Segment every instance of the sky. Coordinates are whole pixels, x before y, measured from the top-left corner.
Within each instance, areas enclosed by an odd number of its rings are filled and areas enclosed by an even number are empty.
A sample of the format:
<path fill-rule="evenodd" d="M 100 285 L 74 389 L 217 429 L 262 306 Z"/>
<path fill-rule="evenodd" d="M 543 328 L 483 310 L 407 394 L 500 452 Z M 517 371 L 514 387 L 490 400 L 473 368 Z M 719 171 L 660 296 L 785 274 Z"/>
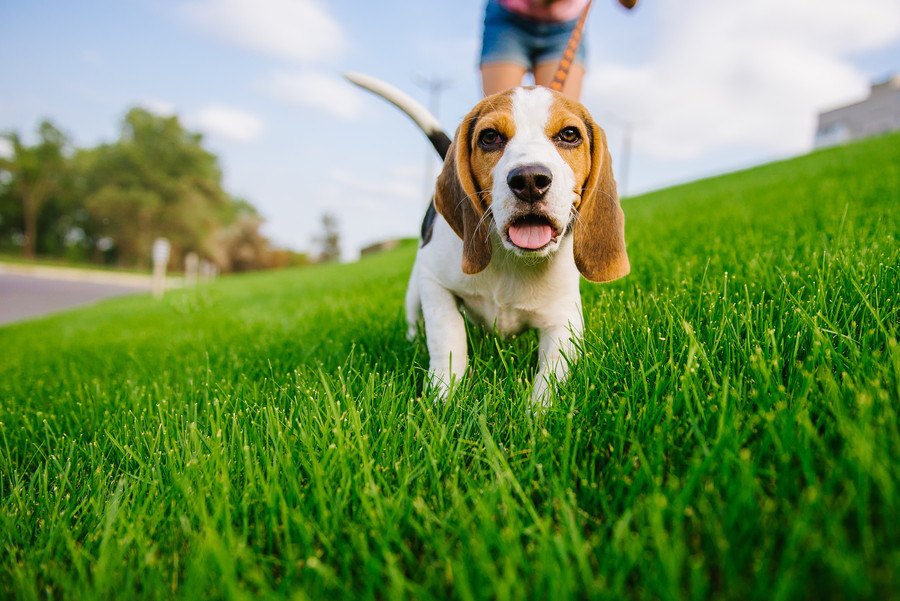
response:
<path fill-rule="evenodd" d="M 280 246 L 312 252 L 324 212 L 338 218 L 345 260 L 355 258 L 361 246 L 391 238 L 416 236 L 438 166 L 433 152 L 409 120 L 393 107 L 343 81 L 341 73 L 352 70 L 380 77 L 430 106 L 423 80 L 439 79 L 447 84 L 435 111 L 449 133 L 481 96 L 477 65 L 485 0 L 352 2 L 348 0 L 3 0 L 0 4 L 0 131 L 18 131 L 29 139 L 41 119 L 49 118 L 80 147 L 114 140 L 127 109 L 140 105 L 162 115 L 176 114 L 188 129 L 203 133 L 205 146 L 220 157 L 226 190 L 253 203 L 266 219 L 265 233 Z M 631 195 L 810 151 L 818 112 L 865 98 L 870 84 L 900 71 L 900 2 L 893 0 L 640 0 L 635 11 L 625 11 L 613 0 L 595 0 L 586 28 L 587 74 L 582 101 L 607 132 L 622 195 Z"/>

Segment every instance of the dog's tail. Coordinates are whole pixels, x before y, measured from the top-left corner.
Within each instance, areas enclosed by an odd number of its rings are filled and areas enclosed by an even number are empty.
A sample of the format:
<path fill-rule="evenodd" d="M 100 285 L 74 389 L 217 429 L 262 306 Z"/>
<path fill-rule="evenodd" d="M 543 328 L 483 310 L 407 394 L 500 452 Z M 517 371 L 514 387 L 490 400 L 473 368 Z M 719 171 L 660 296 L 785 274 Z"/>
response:
<path fill-rule="evenodd" d="M 376 78 L 357 72 L 348 72 L 343 75 L 348 81 L 381 97 L 398 108 L 411 118 L 427 137 L 443 161 L 446 157 L 451 141 L 440 125 L 436 117 L 417 101 L 395 87 Z"/>

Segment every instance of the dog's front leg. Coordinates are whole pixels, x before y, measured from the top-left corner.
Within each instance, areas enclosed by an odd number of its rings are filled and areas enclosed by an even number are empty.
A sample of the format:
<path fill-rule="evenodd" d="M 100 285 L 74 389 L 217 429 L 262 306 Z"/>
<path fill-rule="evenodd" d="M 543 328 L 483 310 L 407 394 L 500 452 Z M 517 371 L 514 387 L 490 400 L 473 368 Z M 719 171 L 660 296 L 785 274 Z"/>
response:
<path fill-rule="evenodd" d="M 441 398 L 446 399 L 451 386 L 464 375 L 467 362 L 467 348 L 464 318 L 458 307 L 458 301 L 454 294 L 436 282 L 423 279 L 420 283 L 421 300 L 430 360 L 429 377 L 432 383 L 437 389 Z"/>
<path fill-rule="evenodd" d="M 532 402 L 537 405 L 545 406 L 550 403 L 551 386 L 554 380 L 559 383 L 564 382 L 567 378 L 569 366 L 567 359 L 572 362 L 575 358 L 576 344 L 581 340 L 583 327 L 579 314 L 578 319 L 574 319 L 565 325 L 552 325 L 541 329 L 540 336 L 539 366 L 532 393 Z"/>

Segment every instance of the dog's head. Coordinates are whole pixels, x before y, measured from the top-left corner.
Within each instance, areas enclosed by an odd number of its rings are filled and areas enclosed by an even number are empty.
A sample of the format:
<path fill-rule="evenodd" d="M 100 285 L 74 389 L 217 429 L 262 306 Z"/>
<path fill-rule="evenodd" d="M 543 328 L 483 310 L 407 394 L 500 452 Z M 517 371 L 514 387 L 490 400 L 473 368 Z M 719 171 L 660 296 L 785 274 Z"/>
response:
<path fill-rule="evenodd" d="M 484 99 L 476 105 L 459 126 L 437 182 L 434 205 L 464 242 L 463 273 L 474 274 L 483 270 L 491 260 L 493 235 L 510 252 L 523 257 L 546 257 L 556 253 L 564 236 L 574 235 L 574 258 L 579 271 L 590 281 L 606 281 L 625 276 L 630 270 L 624 242 L 624 218 L 619 202 L 605 135 L 583 106 L 543 87 L 513 89 Z"/>

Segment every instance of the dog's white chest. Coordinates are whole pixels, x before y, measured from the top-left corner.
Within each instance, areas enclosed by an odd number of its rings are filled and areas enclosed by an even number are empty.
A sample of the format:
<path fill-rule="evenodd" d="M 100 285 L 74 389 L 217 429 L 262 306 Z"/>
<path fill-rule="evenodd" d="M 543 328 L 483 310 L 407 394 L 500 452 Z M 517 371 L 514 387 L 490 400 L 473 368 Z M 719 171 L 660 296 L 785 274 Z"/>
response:
<path fill-rule="evenodd" d="M 518 306 L 508 301 L 478 294 L 461 295 L 464 312 L 470 317 L 503 336 L 517 334 L 532 324 L 533 311 L 525 307 Z"/>
<path fill-rule="evenodd" d="M 567 321 L 570 313 L 576 310 L 580 312 L 578 285 L 579 275 L 571 265 L 571 260 L 559 260 L 571 253 L 570 240 L 564 240 L 560 257 L 549 260 L 543 267 L 534 266 L 518 267 L 502 264 L 504 256 L 501 252 L 495 253 L 497 264 L 493 263 L 481 273 L 473 276 L 464 276 L 459 280 L 451 283 L 450 287 L 462 303 L 466 314 L 487 327 L 504 336 L 516 334 L 529 327 L 540 328 L 561 319 Z"/>

